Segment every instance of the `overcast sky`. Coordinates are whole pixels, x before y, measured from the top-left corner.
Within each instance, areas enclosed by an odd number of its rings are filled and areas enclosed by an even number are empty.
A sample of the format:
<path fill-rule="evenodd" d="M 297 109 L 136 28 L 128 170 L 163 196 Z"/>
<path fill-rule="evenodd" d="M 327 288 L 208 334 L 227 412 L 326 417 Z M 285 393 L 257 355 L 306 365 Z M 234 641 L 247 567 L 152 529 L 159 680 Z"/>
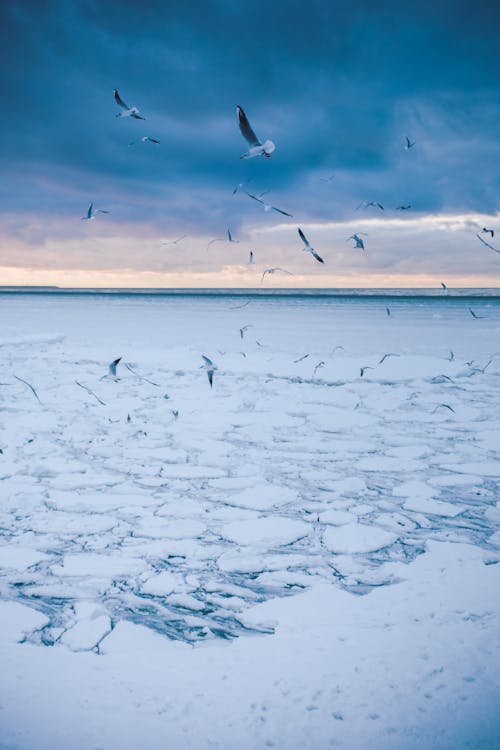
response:
<path fill-rule="evenodd" d="M 263 269 L 279 265 L 295 275 L 272 277 L 272 285 L 323 286 L 435 286 L 443 279 L 451 285 L 494 286 L 500 284 L 500 256 L 478 242 L 476 231 L 500 250 L 500 5 L 490 0 L 421 0 L 415 4 L 380 0 L 255 0 L 248 4 L 237 0 L 146 0 L 4 0 L 0 3 L 2 132 L 0 143 L 2 161 L 0 251 L 0 283 L 141 286 L 259 286 Z M 239 159 L 247 147 L 238 129 L 235 105 L 243 106 L 258 136 L 277 143 L 272 158 Z M 113 89 L 145 116 L 145 121 L 117 118 Z M 267 212 L 244 192 L 270 191 L 265 200 L 294 215 L 290 218 Z M 296 227 L 300 225 L 325 261 L 324 267 L 303 251 Z M 111 212 L 90 222 L 80 221 L 90 202 Z M 348 235 L 365 231 L 366 252 L 353 248 Z M 207 243 L 212 238 L 225 236 L 228 226 L 240 244 Z M 379 201 L 386 209 L 356 208 L 363 201 Z M 158 139 L 160 144 L 129 142 L 144 135 Z M 480 233 L 483 226 L 498 229 L 498 238 Z M 184 234 L 190 235 L 176 245 L 161 245 Z M 255 266 L 246 266 L 250 249 L 254 251 Z M 235 184 L 250 180 L 234 197 Z M 416 144 L 405 151 L 406 135 Z"/>

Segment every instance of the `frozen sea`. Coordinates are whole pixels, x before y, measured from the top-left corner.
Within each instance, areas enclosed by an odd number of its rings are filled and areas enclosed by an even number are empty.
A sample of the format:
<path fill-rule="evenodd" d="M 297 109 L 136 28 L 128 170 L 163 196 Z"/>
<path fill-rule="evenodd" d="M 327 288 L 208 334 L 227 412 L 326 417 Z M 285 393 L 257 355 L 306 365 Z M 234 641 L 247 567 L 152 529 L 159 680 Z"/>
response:
<path fill-rule="evenodd" d="M 0 750 L 121 750 L 164 747 L 179 750 L 322 750 L 326 748 L 398 750 L 497 750 L 500 746 L 500 400 L 500 298 L 497 291 L 359 293 L 216 291 L 166 292 L 0 291 Z M 211 390 L 201 355 L 209 356 L 217 366 Z M 108 374 L 108 363 L 120 357 L 115 378 Z"/>

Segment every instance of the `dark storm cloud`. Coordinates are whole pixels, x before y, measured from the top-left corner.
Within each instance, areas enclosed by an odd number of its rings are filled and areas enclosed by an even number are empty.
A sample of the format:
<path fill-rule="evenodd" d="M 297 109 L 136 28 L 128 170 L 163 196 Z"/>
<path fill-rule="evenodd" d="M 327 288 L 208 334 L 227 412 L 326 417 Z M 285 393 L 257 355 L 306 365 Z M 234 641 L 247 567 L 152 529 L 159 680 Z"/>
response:
<path fill-rule="evenodd" d="M 154 222 L 161 228 L 173 226 L 202 234 L 255 216 L 256 206 L 243 196 L 231 197 L 233 184 L 251 176 L 255 190 L 271 188 L 274 201 L 296 215 L 325 220 L 346 217 L 361 200 L 378 200 L 393 206 L 410 201 L 418 211 L 496 210 L 499 196 L 498 157 L 499 9 L 491 0 L 418 3 L 272 0 L 242 4 L 239 0 L 128 2 L 124 0 L 4 0 L 0 9 L 4 61 L 0 78 L 3 118 L 1 150 L 4 177 L 2 189 L 2 210 L 80 216 L 91 198 L 113 208 L 113 218 Z M 271 160 L 239 161 L 246 146 L 236 125 L 235 104 L 243 104 L 257 133 L 278 143 Z M 127 103 L 138 106 L 147 119 L 143 122 L 117 119 L 112 93 L 116 86 Z M 141 144 L 129 149 L 128 142 L 141 135 L 157 137 L 162 145 Z M 418 143 L 412 152 L 402 150 L 406 133 Z M 335 183 L 325 186 L 318 178 L 335 171 Z"/>

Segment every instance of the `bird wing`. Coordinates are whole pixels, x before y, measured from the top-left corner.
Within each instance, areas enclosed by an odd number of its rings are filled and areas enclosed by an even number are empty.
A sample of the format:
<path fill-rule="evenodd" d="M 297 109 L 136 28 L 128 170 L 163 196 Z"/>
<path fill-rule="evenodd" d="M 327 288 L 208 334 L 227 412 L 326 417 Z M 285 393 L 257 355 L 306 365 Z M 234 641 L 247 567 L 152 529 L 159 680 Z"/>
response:
<path fill-rule="evenodd" d="M 495 252 L 500 253 L 500 250 L 497 249 L 483 239 L 480 235 L 476 233 L 476 237 L 487 247 Z"/>
<path fill-rule="evenodd" d="M 207 365 L 212 366 L 213 364 L 213 363 L 210 358 L 209 358 L 204 355 L 202 355 L 203 360 L 204 360 Z"/>
<path fill-rule="evenodd" d="M 90 219 L 92 215 L 93 205 L 93 203 L 92 202 L 89 206 L 87 213 L 87 218 L 89 218 Z"/>
<path fill-rule="evenodd" d="M 238 104 L 237 108 L 237 112 L 240 130 L 243 136 L 252 147 L 262 145 L 251 127 L 249 122 L 243 109 Z"/>
<path fill-rule="evenodd" d="M 225 241 L 225 238 L 215 238 L 211 240 L 210 240 L 208 244 L 207 243 L 207 251 L 209 247 L 214 243 L 220 241 Z"/>
<path fill-rule="evenodd" d="M 248 196 L 249 197 L 255 200 L 264 205 L 264 201 L 257 197 L 252 194 L 246 193 Z"/>
<path fill-rule="evenodd" d="M 298 228 L 298 233 L 300 237 L 308 249 L 310 249 L 311 246 L 310 246 L 309 242 L 300 228 Z"/>
<path fill-rule="evenodd" d="M 293 217 L 294 216 L 276 207 L 272 206 L 271 205 L 272 210 L 273 210 L 281 214 L 289 217 Z"/>
<path fill-rule="evenodd" d="M 207 372 L 208 380 L 211 388 L 213 385 L 213 380 L 214 370 L 208 370 Z"/>
<path fill-rule="evenodd" d="M 150 142 L 157 144 L 161 143 L 160 142 L 159 140 L 149 137 L 147 137 L 147 140 Z"/>
<path fill-rule="evenodd" d="M 114 92 L 114 98 L 117 105 L 126 110 L 130 109 L 129 108 L 126 104 L 121 98 L 117 89 L 115 89 Z"/>
<path fill-rule="evenodd" d="M 310 251 L 314 258 L 320 262 L 320 263 L 324 263 L 324 261 L 316 252 L 312 247 L 310 250 Z"/>
<path fill-rule="evenodd" d="M 135 119 L 143 120 L 147 119 L 136 113 L 135 112 L 131 114 L 131 117 Z"/>

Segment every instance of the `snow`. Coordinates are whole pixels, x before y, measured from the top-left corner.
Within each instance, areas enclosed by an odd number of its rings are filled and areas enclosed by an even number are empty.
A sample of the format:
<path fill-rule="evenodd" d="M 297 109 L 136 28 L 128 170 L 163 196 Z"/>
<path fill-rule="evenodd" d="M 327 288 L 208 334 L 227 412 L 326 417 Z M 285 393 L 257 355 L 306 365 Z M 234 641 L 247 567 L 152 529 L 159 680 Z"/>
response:
<path fill-rule="evenodd" d="M 391 301 L 392 318 L 386 317 L 384 300 L 255 299 L 242 311 L 229 310 L 235 301 L 222 297 L 0 296 L 3 323 L 0 369 L 0 580 L 1 746 L 14 750 L 80 750 L 170 746 L 182 750 L 277 747 L 290 750 L 382 748 L 386 750 L 498 750 L 500 731 L 497 709 L 500 697 L 500 537 L 498 435 L 500 412 L 497 396 L 500 359 L 496 357 L 484 373 L 472 372 L 466 362 L 487 363 L 500 328 L 500 304 L 489 300 L 488 316 L 474 322 L 467 310 L 468 300 Z M 102 379 L 111 360 L 121 355 L 151 385 L 119 364 L 116 379 Z M 210 390 L 200 355 L 212 356 L 218 367 Z M 38 391 L 40 402 L 13 374 L 24 376 Z M 77 379 L 97 394 L 104 406 L 73 382 Z M 241 341 L 238 329 L 245 323 L 253 326 Z M 399 353 L 378 366 L 383 352 Z M 373 365 L 360 379 L 359 368 Z"/>

